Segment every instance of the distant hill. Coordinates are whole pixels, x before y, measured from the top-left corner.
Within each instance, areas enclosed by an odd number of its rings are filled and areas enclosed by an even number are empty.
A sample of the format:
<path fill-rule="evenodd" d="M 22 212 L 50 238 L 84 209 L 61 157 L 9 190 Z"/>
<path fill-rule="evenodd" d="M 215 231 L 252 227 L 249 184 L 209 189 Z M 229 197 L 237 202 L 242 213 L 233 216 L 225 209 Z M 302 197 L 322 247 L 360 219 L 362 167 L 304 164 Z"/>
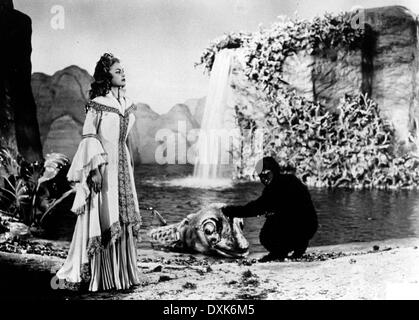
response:
<path fill-rule="evenodd" d="M 183 104 L 178 104 L 172 107 L 167 113 L 160 115 L 151 110 L 150 106 L 143 104 L 137 104 L 138 108 L 136 112 L 137 120 L 135 124 L 136 129 L 133 135 L 134 142 L 134 146 L 136 146 L 135 154 L 140 158 L 140 163 L 152 163 L 156 162 L 155 155 L 157 148 L 161 142 L 156 141 L 156 135 L 159 130 L 164 129 L 168 130 L 167 133 L 178 133 L 179 129 L 179 125 L 184 126 L 186 135 L 191 129 L 200 128 L 197 122 L 193 117 L 188 107 Z M 183 133 L 181 137 L 186 138 Z"/>

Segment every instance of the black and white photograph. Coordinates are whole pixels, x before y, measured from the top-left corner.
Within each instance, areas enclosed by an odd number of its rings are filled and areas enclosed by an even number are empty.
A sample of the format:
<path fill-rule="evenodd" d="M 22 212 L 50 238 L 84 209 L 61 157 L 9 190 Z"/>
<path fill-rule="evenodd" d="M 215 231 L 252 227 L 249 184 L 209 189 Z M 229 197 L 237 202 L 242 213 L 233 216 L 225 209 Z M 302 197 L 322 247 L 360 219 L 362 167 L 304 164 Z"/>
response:
<path fill-rule="evenodd" d="M 257 316 L 270 301 L 301 300 L 419 300 L 419 2 L 412 0 L 315 0 L 0 0 L 0 250 L 1 300 L 117 300 L 154 301 L 156 318 L 196 318 L 204 316 Z"/>

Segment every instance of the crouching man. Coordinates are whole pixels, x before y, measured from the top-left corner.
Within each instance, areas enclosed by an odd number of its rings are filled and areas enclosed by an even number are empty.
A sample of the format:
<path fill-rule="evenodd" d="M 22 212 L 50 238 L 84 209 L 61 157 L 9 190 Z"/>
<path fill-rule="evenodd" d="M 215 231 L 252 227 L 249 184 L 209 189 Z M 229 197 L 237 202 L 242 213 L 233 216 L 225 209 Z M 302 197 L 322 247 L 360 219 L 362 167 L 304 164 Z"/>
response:
<path fill-rule="evenodd" d="M 307 187 L 293 174 L 281 174 L 279 165 L 273 157 L 265 157 L 257 163 L 256 167 L 260 180 L 265 186 L 261 196 L 257 199 L 243 206 L 227 206 L 222 208 L 223 213 L 229 217 L 249 217 L 261 215 L 266 215 L 266 220 L 260 232 L 260 242 L 270 252 L 258 261 L 265 262 L 275 260 L 283 260 L 287 257 L 289 253 L 293 252 L 291 258 L 300 258 L 305 252 L 311 239 L 317 231 L 318 225 L 317 214 Z"/>

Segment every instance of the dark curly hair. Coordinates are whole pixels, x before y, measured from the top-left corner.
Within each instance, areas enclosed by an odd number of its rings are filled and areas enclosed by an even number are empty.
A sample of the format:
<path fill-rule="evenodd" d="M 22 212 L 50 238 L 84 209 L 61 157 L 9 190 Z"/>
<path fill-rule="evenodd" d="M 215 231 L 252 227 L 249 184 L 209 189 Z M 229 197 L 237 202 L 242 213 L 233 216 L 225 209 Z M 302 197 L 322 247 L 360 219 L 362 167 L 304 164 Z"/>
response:
<path fill-rule="evenodd" d="M 90 99 L 93 99 L 98 96 L 105 96 L 109 92 L 111 88 L 111 84 L 112 76 L 109 71 L 112 65 L 117 62 L 121 62 L 118 58 L 114 57 L 112 53 L 104 53 L 100 58 L 96 65 L 94 73 L 94 81 L 91 85 L 91 89 L 89 92 Z"/>

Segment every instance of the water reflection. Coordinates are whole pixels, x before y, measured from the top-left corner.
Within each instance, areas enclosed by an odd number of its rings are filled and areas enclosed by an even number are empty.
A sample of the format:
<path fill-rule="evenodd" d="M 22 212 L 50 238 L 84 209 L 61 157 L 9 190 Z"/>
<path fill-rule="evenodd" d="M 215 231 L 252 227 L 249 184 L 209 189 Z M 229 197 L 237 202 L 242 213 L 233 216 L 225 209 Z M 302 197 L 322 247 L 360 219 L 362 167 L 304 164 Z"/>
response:
<path fill-rule="evenodd" d="M 401 191 L 389 191 L 375 190 L 371 191 L 335 190 L 331 191 L 321 190 L 311 190 L 313 198 L 319 214 L 319 221 L 321 225 L 319 231 L 313 240 L 314 244 L 328 244 L 349 242 L 378 240 L 390 238 L 399 238 L 418 235 L 417 223 L 419 214 L 419 193 L 415 191 L 399 190 Z M 412 225 L 412 221 L 417 222 Z"/>

